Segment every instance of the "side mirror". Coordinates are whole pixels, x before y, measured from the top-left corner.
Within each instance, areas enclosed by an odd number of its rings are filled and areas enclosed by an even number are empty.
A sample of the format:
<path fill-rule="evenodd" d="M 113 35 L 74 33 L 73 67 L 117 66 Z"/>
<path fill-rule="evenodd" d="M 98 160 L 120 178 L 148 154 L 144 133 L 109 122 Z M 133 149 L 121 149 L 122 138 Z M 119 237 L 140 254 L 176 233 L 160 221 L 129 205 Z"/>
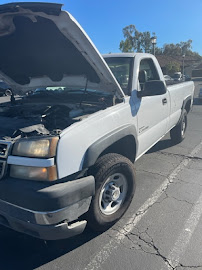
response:
<path fill-rule="evenodd" d="M 163 81 L 158 80 L 154 80 L 152 81 L 147 81 L 144 86 L 144 89 L 142 91 L 138 91 L 137 94 L 138 97 L 140 98 L 146 96 L 162 95 L 166 93 L 167 89 Z"/>

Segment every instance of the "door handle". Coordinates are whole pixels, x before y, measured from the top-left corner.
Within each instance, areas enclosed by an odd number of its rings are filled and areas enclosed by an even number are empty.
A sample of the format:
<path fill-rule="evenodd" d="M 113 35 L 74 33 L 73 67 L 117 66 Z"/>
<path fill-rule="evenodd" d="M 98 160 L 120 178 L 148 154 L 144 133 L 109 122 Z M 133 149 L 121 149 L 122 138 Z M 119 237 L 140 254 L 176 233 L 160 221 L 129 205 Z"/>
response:
<path fill-rule="evenodd" d="M 163 105 L 167 104 L 167 99 L 165 97 L 163 100 L 162 98 L 162 103 Z"/>

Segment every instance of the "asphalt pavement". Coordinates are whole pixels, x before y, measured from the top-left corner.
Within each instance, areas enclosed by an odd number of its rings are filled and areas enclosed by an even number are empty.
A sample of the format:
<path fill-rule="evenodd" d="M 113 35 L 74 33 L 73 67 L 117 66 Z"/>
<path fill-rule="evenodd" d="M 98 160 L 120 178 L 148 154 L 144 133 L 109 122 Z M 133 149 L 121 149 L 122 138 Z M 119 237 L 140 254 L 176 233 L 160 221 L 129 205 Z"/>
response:
<path fill-rule="evenodd" d="M 185 140 L 177 145 L 172 145 L 169 134 L 167 135 L 146 154 L 136 162 L 136 193 L 129 209 L 120 221 L 107 231 L 101 234 L 97 234 L 87 229 L 83 234 L 70 239 L 50 242 L 46 242 L 0 227 L 1 250 L 0 255 L 0 270 L 14 269 L 63 270 L 69 269 L 82 270 L 109 270 L 113 269 L 120 270 L 159 270 L 173 269 L 177 270 L 188 269 L 202 269 L 202 217 L 202 105 L 197 98 L 199 90 L 202 86 L 202 81 L 195 81 L 195 97 L 193 110 L 188 116 L 188 127 Z"/>

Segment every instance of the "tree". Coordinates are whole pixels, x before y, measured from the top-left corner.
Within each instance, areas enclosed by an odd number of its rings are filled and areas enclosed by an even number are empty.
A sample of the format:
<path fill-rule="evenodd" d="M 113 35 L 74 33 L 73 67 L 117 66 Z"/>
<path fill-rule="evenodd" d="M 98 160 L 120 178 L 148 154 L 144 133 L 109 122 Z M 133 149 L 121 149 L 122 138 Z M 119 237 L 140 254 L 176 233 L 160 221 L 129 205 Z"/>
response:
<path fill-rule="evenodd" d="M 181 48 L 181 52 L 183 56 L 184 53 L 186 55 L 190 50 L 191 52 L 192 45 L 191 47 L 192 41 L 190 38 L 188 41 L 184 42 L 180 42 L 180 44 L 179 44 Z"/>
<path fill-rule="evenodd" d="M 140 32 L 136 29 L 135 25 L 130 25 L 123 28 L 123 33 L 125 40 L 122 40 L 120 43 L 119 49 L 123 52 L 135 52 L 133 51 L 140 52 L 150 52 L 152 49 L 151 38 L 150 31 Z M 155 35 L 155 33 L 153 33 L 151 34 Z"/>
<path fill-rule="evenodd" d="M 152 52 L 151 35 L 149 31 L 141 32 L 136 29 L 135 25 L 131 24 L 123 28 L 123 32 L 124 40 L 121 40 L 119 47 L 119 49 L 123 52 Z M 191 56 L 198 60 L 202 59 L 202 57 L 196 52 L 194 52 L 190 49 L 192 49 L 192 41 L 190 38 L 189 40 L 174 44 L 175 43 L 163 44 L 165 45 L 161 48 L 157 47 L 155 49 L 156 55 L 180 56 L 184 55 L 189 56 Z M 155 36 L 155 34 L 153 31 L 152 35 Z"/>
<path fill-rule="evenodd" d="M 123 39 L 120 43 L 120 50 L 123 52 L 133 52 L 133 47 L 132 42 L 128 39 L 127 38 L 124 42 Z"/>
<path fill-rule="evenodd" d="M 155 54 L 158 55 L 162 55 L 163 53 L 163 48 L 156 47 L 155 50 Z"/>
<path fill-rule="evenodd" d="M 182 69 L 180 69 L 180 64 L 176 62 L 172 61 L 174 62 L 171 62 L 167 63 L 165 67 L 166 67 L 167 74 L 172 75 L 176 72 L 178 72 Z"/>
<path fill-rule="evenodd" d="M 171 43 L 172 44 L 164 44 L 163 49 L 163 54 L 165 55 L 174 56 L 178 56 L 182 55 L 182 52 L 180 47 L 179 44 L 175 44 Z"/>
<path fill-rule="evenodd" d="M 150 52 L 152 48 L 151 47 L 151 36 L 149 31 L 145 31 L 147 32 L 142 32 L 142 36 L 141 45 L 145 53 L 146 52 Z M 153 36 L 155 36 L 155 33 L 153 33 Z"/>
<path fill-rule="evenodd" d="M 190 38 L 190 40 L 183 42 L 182 40 L 180 43 L 174 44 L 172 43 L 168 44 L 164 44 L 163 50 L 163 54 L 166 55 L 173 55 L 178 56 L 187 55 L 191 53 L 192 52 L 191 49 L 192 40 Z"/>

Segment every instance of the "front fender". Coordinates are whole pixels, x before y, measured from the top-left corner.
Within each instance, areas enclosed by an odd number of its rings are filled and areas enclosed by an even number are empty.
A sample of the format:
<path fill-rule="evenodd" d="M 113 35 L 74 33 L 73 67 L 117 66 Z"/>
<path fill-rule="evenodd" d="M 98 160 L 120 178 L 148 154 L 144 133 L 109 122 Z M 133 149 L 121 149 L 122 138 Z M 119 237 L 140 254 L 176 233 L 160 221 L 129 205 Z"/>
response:
<path fill-rule="evenodd" d="M 131 125 L 126 125 L 121 127 L 107 134 L 92 144 L 87 150 L 84 157 L 83 165 L 83 169 L 87 168 L 95 164 L 96 161 L 103 151 L 116 142 L 125 137 L 129 135 L 132 135 L 134 138 L 136 147 L 137 148 L 133 150 L 137 152 L 138 148 L 137 134 L 135 126 Z"/>

